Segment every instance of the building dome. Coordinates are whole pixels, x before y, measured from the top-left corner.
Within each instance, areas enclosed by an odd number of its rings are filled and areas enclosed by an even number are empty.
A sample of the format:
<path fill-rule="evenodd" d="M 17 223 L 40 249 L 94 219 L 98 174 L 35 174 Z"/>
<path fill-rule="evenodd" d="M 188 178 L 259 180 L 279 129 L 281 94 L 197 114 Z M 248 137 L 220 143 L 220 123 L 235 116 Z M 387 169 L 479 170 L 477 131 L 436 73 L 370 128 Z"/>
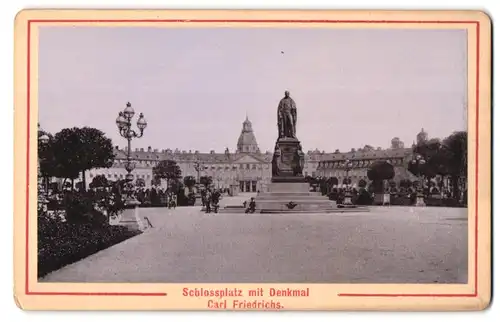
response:
<path fill-rule="evenodd" d="M 417 134 L 417 144 L 423 143 L 424 142 L 428 140 L 428 136 L 427 131 L 426 133 L 422 127 L 421 132 Z"/>
<path fill-rule="evenodd" d="M 393 149 L 397 149 L 404 148 L 404 144 L 400 139 L 399 137 L 394 137 L 391 141 L 391 148 Z"/>
<path fill-rule="evenodd" d="M 255 153 L 259 152 L 257 141 L 253 132 L 252 125 L 247 116 L 243 124 L 242 130 L 237 143 L 237 153 Z"/>

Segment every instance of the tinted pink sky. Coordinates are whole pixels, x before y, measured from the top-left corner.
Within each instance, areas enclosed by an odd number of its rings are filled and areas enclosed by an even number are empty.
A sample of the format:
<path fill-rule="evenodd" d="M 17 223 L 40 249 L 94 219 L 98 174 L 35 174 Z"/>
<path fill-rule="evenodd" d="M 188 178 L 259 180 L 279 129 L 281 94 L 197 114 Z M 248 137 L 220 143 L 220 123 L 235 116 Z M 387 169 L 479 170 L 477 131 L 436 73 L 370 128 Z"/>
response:
<path fill-rule="evenodd" d="M 397 136 L 409 147 L 422 127 L 433 137 L 445 137 L 453 131 L 466 129 L 466 30 L 413 30 L 238 28 L 164 28 L 42 27 L 40 32 L 39 87 L 40 122 L 43 129 L 54 133 L 66 127 L 90 126 L 102 129 L 115 145 L 125 146 L 125 140 L 118 135 L 114 121 L 119 111 L 130 101 L 136 112 L 143 112 L 149 123 L 143 138 L 133 141 L 133 147 L 210 151 L 214 149 L 221 152 L 227 147 L 234 151 L 246 113 L 251 121 L 261 150 L 271 150 L 276 139 L 276 107 L 287 88 L 298 107 L 298 136 L 305 150 L 317 149 L 328 151 L 339 149 L 343 151 L 368 145 L 389 147 L 391 138 Z"/>

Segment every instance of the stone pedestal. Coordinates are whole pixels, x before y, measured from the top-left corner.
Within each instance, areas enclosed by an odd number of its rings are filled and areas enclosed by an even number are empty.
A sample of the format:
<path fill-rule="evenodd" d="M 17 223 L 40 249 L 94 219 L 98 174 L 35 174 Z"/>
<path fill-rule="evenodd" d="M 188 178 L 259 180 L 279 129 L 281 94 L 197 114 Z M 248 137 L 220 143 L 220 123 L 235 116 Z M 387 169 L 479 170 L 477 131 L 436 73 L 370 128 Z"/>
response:
<path fill-rule="evenodd" d="M 416 204 L 414 205 L 418 207 L 422 207 L 426 206 L 424 199 L 424 197 L 423 193 L 419 192 L 418 191 L 416 199 Z"/>
<path fill-rule="evenodd" d="M 279 138 L 276 143 L 272 167 L 272 177 L 271 182 L 275 183 L 278 182 L 296 182 L 303 183 L 305 179 L 303 175 L 304 155 L 299 140 L 295 138 Z"/>
<path fill-rule="evenodd" d="M 337 209 L 336 203 L 323 196 L 318 192 L 310 192 L 310 185 L 306 182 L 303 175 L 304 157 L 299 139 L 294 138 L 279 138 L 276 142 L 272 165 L 272 176 L 271 183 L 267 186 L 267 191 L 258 193 L 256 197 L 256 212 L 263 213 L 306 213 L 331 212 Z"/>
<path fill-rule="evenodd" d="M 231 184 L 229 190 L 230 188 L 230 195 L 233 196 L 237 196 L 239 193 L 239 184 Z"/>
<path fill-rule="evenodd" d="M 352 195 L 350 191 L 346 191 L 343 202 L 343 205 L 349 206 L 353 205 L 352 200 Z"/>
<path fill-rule="evenodd" d="M 124 211 L 122 212 L 119 224 L 125 226 L 131 230 L 142 230 L 146 229 L 139 215 L 139 208 L 140 202 L 134 199 L 130 199 L 126 201 Z"/>
<path fill-rule="evenodd" d="M 262 192 L 256 195 L 256 212 L 261 213 L 315 213 L 332 212 L 337 209 L 335 202 L 322 195 L 318 192 L 309 192 L 309 184 L 305 182 L 274 182 L 269 185 L 269 192 Z"/>

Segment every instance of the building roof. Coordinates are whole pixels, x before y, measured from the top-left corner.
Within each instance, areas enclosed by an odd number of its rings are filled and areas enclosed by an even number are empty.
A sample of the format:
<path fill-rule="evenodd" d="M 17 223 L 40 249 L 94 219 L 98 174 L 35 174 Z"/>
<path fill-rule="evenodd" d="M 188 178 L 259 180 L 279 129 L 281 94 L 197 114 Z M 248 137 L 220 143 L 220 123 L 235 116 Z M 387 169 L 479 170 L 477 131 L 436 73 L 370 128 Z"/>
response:
<path fill-rule="evenodd" d="M 237 151 L 242 152 L 248 152 L 246 151 L 254 152 L 259 151 L 257 141 L 252 128 L 252 124 L 249 120 L 248 115 L 243 123 L 242 130 L 238 139 L 237 144 Z M 245 147 L 249 147 L 246 150 Z"/>
<path fill-rule="evenodd" d="M 352 159 L 350 160 L 359 159 L 378 159 L 391 158 L 404 157 L 412 154 L 412 148 L 399 148 L 397 149 L 371 150 L 360 150 L 348 152 L 344 152 L 326 153 L 321 156 L 320 161 L 334 161 Z"/>
<path fill-rule="evenodd" d="M 229 153 L 228 151 L 224 153 L 217 153 L 214 151 L 207 153 L 201 153 L 197 151 L 194 152 L 190 151 L 173 151 L 169 149 L 154 152 L 155 150 L 150 151 L 138 149 L 131 152 L 131 158 L 134 160 L 158 161 L 167 160 L 173 160 L 179 162 L 187 162 L 218 163 L 228 163 L 235 161 L 246 155 L 249 155 L 262 162 L 271 162 L 272 158 L 272 153 Z M 127 159 L 127 153 L 126 149 L 117 149 L 115 146 L 115 159 Z"/>

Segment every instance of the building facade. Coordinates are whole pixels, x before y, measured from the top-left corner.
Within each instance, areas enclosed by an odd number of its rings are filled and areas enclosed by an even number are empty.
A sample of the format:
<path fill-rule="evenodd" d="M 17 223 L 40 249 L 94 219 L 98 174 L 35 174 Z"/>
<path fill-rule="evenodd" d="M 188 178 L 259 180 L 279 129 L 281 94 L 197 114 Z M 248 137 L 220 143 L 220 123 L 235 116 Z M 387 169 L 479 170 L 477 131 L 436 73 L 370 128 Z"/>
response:
<path fill-rule="evenodd" d="M 146 188 L 151 188 L 153 176 L 153 167 L 163 160 L 173 160 L 180 166 L 182 177 L 191 176 L 198 178 L 202 176 L 211 176 L 213 180 L 213 185 L 218 188 L 225 188 L 238 187 L 239 192 L 251 192 L 266 191 L 268 185 L 271 181 L 271 163 L 273 155 L 269 151 L 261 152 L 256 139 L 250 120 L 246 118 L 243 123 L 241 132 L 238 138 L 235 151 L 231 153 L 228 148 L 221 154 L 214 151 L 206 152 L 164 149 L 160 150 L 149 147 L 145 149 L 136 149 L 130 153 L 135 163 L 135 168 L 132 173 L 134 177 L 134 181 L 140 178 L 145 180 Z M 393 138 L 389 149 L 374 148 L 369 146 L 348 152 L 341 152 L 327 153 L 318 150 L 308 151 L 305 155 L 304 176 L 322 177 L 335 177 L 341 182 L 347 175 L 345 164 L 348 159 L 351 163 L 352 167 L 349 172 L 349 177 L 354 185 L 361 179 L 368 181 L 367 172 L 370 165 L 376 161 L 385 160 L 394 165 L 396 174 L 394 180 L 408 179 L 413 180 L 417 179 L 407 170 L 408 163 L 413 157 L 412 148 L 404 148 L 404 144 L 397 138 Z M 87 187 L 96 175 L 103 175 L 109 180 L 124 179 L 126 174 L 125 166 L 127 155 L 126 149 L 115 148 L 115 161 L 111 168 L 92 169 L 86 172 L 86 181 Z M 423 130 L 417 136 L 417 140 L 421 140 L 427 135 Z M 166 183 L 162 182 L 161 187 L 166 188 Z"/>
<path fill-rule="evenodd" d="M 131 152 L 131 157 L 134 161 L 135 169 L 131 172 L 134 176 L 134 181 L 140 178 L 145 180 L 146 188 L 150 188 L 153 177 L 153 169 L 161 160 L 174 160 L 180 168 L 183 176 L 192 176 L 196 178 L 203 176 L 211 176 L 213 180 L 213 185 L 218 188 L 225 188 L 238 187 L 239 192 L 251 192 L 266 191 L 268 185 L 271 181 L 271 163 L 273 155 L 269 151 L 262 153 L 259 147 L 250 121 L 247 117 L 243 123 L 241 132 L 238 138 L 235 152 L 230 152 L 227 148 L 222 154 L 214 151 L 206 152 L 164 149 L 160 150 L 149 147 L 147 149 L 139 148 Z M 103 175 L 109 180 L 113 181 L 125 178 L 126 173 L 125 166 L 128 151 L 115 146 L 115 160 L 112 168 L 105 168 L 93 169 L 86 172 L 86 181 L 87 187 L 91 182 L 96 175 Z M 308 152 L 305 157 L 305 164 L 304 169 L 305 175 L 315 175 L 319 162 L 321 154 L 318 150 Z M 166 188 L 166 183 L 162 182 L 161 187 Z"/>
<path fill-rule="evenodd" d="M 394 166 L 395 175 L 393 180 L 397 182 L 403 179 L 414 181 L 418 178 L 408 170 L 408 165 L 414 157 L 413 148 L 415 147 L 415 143 L 409 148 L 405 148 L 403 143 L 397 136 L 391 140 L 391 145 L 389 149 L 375 148 L 368 146 L 357 149 L 352 149 L 348 152 L 340 152 L 337 150 L 333 153 L 323 154 L 317 168 L 317 173 L 323 177 L 333 177 L 338 179 L 339 184 L 343 183 L 345 179 L 350 179 L 352 184 L 356 185 L 362 179 L 369 183 L 367 172 L 370 166 L 377 161 L 386 161 Z M 416 136 L 418 142 L 426 141 L 428 137 L 427 133 L 423 129 Z"/>

